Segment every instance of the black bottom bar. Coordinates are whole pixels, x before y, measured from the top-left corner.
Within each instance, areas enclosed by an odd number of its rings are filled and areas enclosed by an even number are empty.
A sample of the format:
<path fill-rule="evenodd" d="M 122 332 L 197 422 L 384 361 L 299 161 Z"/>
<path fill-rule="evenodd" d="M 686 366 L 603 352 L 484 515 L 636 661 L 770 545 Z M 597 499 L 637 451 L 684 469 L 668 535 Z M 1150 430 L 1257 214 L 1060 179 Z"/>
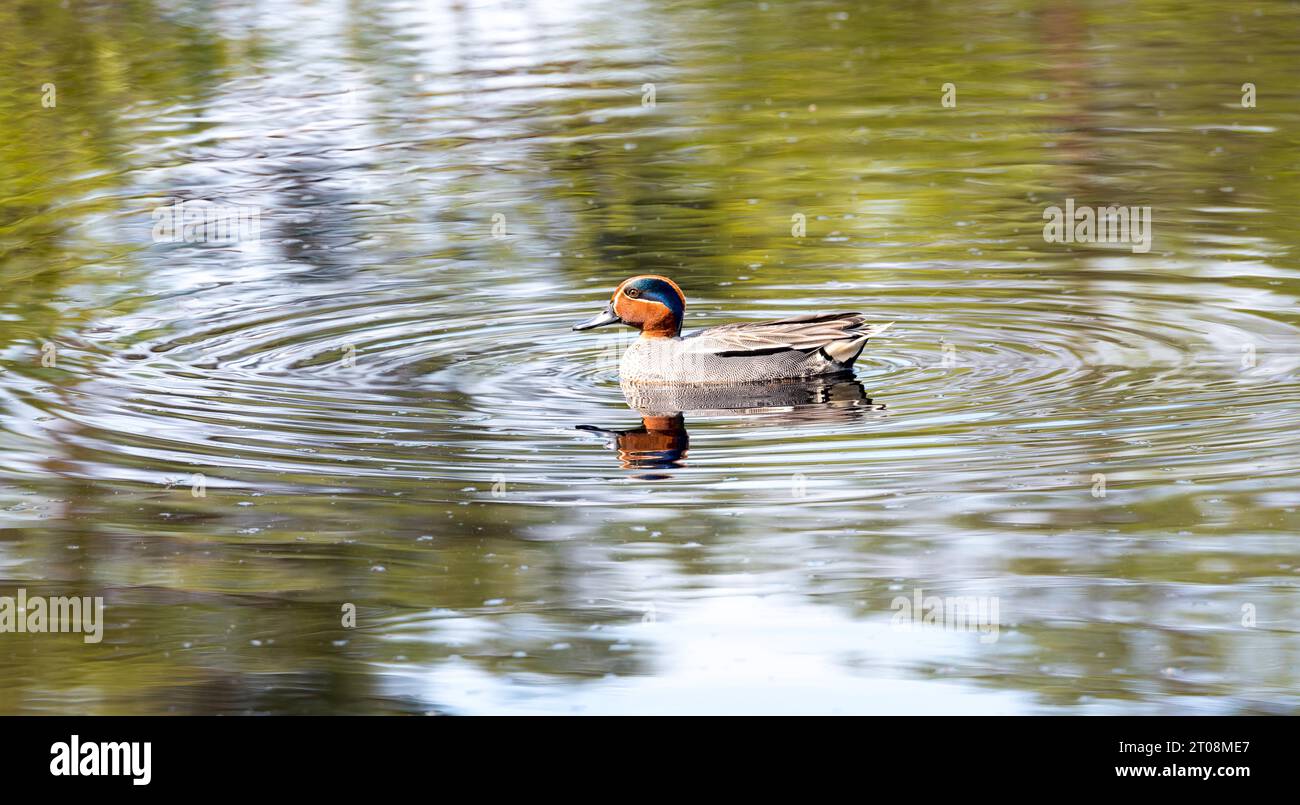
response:
<path fill-rule="evenodd" d="M 120 792 L 247 792 L 275 779 L 302 791 L 383 793 L 396 784 L 418 785 L 458 779 L 467 785 L 533 784 L 552 794 L 589 773 L 641 780 L 700 778 L 740 785 L 783 779 L 808 783 L 830 776 L 867 774 L 871 779 L 924 780 L 929 784 L 997 783 L 1013 789 L 1044 781 L 1075 789 L 1197 785 L 1218 791 L 1287 780 L 1292 769 L 1288 719 L 1263 717 L 1033 718 L 1026 717 L 801 719 L 561 718 L 74 718 L 0 718 L 0 755 L 6 783 L 29 783 L 48 791 L 116 788 Z M 69 771 L 74 735 L 81 769 L 120 767 L 117 776 L 53 775 Z M 133 784 L 144 764 L 144 743 L 148 743 L 148 785 Z"/>

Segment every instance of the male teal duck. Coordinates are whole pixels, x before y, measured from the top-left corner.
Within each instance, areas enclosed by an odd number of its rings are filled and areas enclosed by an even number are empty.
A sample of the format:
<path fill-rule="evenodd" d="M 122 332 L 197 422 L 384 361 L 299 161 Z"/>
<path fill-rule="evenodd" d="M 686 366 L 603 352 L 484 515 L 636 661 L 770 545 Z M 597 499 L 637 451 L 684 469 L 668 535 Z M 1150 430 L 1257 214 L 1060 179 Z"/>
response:
<path fill-rule="evenodd" d="M 778 380 L 832 374 L 849 370 L 869 338 L 889 328 L 893 324 L 868 324 L 860 313 L 849 312 L 813 314 L 766 322 L 726 324 L 680 335 L 686 306 L 684 294 L 672 280 L 655 274 L 629 278 L 619 285 L 603 311 L 591 319 L 573 326 L 573 330 L 585 330 L 612 324 L 624 324 L 640 330 L 641 335 L 624 353 L 619 367 L 622 381 L 666 383 L 731 383 Z"/>

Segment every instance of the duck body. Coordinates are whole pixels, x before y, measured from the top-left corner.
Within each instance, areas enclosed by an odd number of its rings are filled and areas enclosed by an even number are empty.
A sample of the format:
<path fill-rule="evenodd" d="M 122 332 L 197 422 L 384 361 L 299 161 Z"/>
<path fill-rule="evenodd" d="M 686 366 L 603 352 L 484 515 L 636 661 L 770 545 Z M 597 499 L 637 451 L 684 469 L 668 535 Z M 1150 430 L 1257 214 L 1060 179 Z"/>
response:
<path fill-rule="evenodd" d="M 861 314 L 850 312 L 814 314 L 766 322 L 727 324 L 680 335 L 685 306 L 684 296 L 676 284 L 664 277 L 648 275 L 630 278 L 620 285 L 604 311 L 591 320 L 577 325 L 573 329 L 587 329 L 617 322 L 639 328 L 643 334 L 624 352 L 620 364 L 620 379 L 628 383 L 656 383 L 725 384 L 813 377 L 849 371 L 870 337 L 890 328 L 891 324 L 869 324 Z"/>
<path fill-rule="evenodd" d="M 769 322 L 722 325 L 671 338 L 639 338 L 625 350 L 620 363 L 620 379 L 633 382 L 738 383 L 812 377 L 844 372 L 850 369 L 870 337 L 890 326 L 865 324 L 862 316 L 851 312 L 820 316 L 799 317 Z"/>

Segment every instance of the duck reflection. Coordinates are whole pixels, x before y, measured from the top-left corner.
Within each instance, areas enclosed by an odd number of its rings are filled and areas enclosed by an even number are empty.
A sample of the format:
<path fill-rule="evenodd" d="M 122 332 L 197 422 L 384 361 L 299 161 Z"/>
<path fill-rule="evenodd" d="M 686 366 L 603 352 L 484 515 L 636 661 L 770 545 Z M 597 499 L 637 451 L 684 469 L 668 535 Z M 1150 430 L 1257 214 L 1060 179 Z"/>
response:
<path fill-rule="evenodd" d="M 869 398 L 862 384 L 848 375 L 769 382 L 691 386 L 681 385 L 643 384 L 625 381 L 621 385 L 626 402 L 643 417 L 639 427 L 624 429 L 611 429 L 588 425 L 578 426 L 581 430 L 611 436 L 623 468 L 637 470 L 661 470 L 683 466 L 690 442 L 684 415 L 754 415 L 762 425 L 804 425 L 851 421 L 886 407 Z"/>
<path fill-rule="evenodd" d="M 660 416 L 643 414 L 641 426 L 628 429 L 606 429 L 588 425 L 578 426 L 578 429 L 614 437 L 614 446 L 624 469 L 664 469 L 680 466 L 689 446 L 689 438 L 682 413 Z"/>

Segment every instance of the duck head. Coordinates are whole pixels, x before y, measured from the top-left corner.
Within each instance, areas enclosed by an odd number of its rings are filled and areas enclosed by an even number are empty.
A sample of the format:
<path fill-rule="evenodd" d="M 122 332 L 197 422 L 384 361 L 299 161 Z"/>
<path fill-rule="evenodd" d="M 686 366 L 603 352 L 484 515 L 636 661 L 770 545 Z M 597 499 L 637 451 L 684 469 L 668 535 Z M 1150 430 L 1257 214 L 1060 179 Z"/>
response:
<path fill-rule="evenodd" d="M 642 470 L 663 470 L 682 466 L 689 447 L 689 435 L 684 423 L 684 415 L 680 412 L 671 414 L 643 415 L 641 425 L 637 428 L 612 430 L 581 424 L 578 429 L 613 437 L 623 469 Z M 643 479 L 652 480 L 669 477 L 665 475 L 643 475 Z"/>
<path fill-rule="evenodd" d="M 642 275 L 628 279 L 621 283 L 602 312 L 591 319 L 574 325 L 572 330 L 585 330 L 612 324 L 623 324 L 639 329 L 644 337 L 659 338 L 673 338 L 680 334 L 685 308 L 685 297 L 680 288 L 670 279 L 656 275 Z"/>

